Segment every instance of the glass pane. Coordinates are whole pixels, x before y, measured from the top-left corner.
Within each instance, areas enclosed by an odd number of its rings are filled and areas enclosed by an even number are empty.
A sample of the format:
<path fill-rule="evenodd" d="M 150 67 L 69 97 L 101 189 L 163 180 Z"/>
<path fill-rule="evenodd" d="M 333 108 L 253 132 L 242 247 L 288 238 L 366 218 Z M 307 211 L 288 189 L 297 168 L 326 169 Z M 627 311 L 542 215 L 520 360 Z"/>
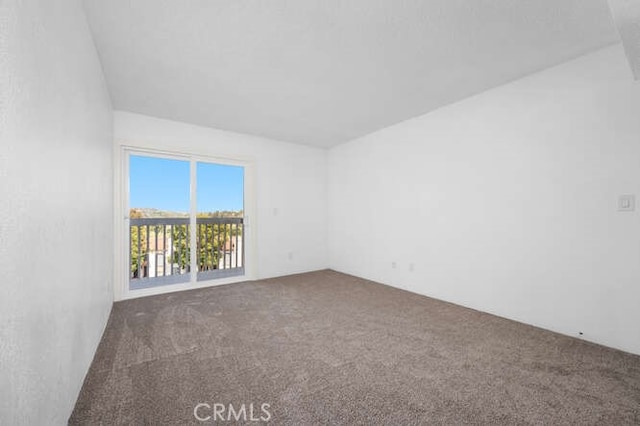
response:
<path fill-rule="evenodd" d="M 197 167 L 197 245 L 198 279 L 207 279 L 240 275 L 244 274 L 244 222 L 244 167 L 198 162 Z"/>
<path fill-rule="evenodd" d="M 131 211 L 149 218 L 176 217 L 189 217 L 190 201 L 190 165 L 188 161 L 153 157 L 130 155 L 130 183 L 129 187 Z"/>
<path fill-rule="evenodd" d="M 188 281 L 190 268 L 189 239 L 190 179 L 190 165 L 189 161 L 134 155 L 130 155 L 129 167 L 130 245 L 130 289 L 137 289 Z"/>

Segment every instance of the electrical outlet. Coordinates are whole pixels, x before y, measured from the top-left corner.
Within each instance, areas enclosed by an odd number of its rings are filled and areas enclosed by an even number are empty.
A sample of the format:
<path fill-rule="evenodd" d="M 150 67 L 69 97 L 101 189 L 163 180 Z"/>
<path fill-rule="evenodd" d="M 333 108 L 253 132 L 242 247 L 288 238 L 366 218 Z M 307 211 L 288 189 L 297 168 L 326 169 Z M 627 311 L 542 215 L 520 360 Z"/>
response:
<path fill-rule="evenodd" d="M 392 269 L 396 269 L 397 268 L 397 264 L 394 260 L 391 264 Z"/>
<path fill-rule="evenodd" d="M 415 267 L 414 263 L 410 263 L 409 266 L 409 271 L 412 272 L 414 271 Z"/>
<path fill-rule="evenodd" d="M 618 211 L 625 212 L 631 212 L 635 210 L 635 195 L 631 194 L 626 194 L 624 195 L 620 195 L 618 199 Z"/>

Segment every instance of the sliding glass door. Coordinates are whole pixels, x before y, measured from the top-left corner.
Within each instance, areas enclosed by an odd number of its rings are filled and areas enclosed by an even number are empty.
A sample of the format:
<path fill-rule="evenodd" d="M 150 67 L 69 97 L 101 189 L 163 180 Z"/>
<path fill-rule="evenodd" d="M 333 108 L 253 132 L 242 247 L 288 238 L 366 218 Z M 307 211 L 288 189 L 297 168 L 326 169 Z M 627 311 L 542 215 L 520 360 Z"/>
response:
<path fill-rule="evenodd" d="M 197 162 L 196 167 L 197 189 L 196 193 L 197 207 L 197 252 L 198 270 L 197 279 L 202 280 L 240 275 L 244 275 L 244 252 L 243 248 L 244 232 L 244 199 L 243 195 L 244 179 L 244 169 L 241 167 L 201 162 Z"/>
<path fill-rule="evenodd" d="M 129 291 L 243 275 L 245 271 L 244 168 L 240 166 L 199 161 L 193 158 L 152 155 L 128 152 L 128 218 L 129 226 L 128 251 Z"/>

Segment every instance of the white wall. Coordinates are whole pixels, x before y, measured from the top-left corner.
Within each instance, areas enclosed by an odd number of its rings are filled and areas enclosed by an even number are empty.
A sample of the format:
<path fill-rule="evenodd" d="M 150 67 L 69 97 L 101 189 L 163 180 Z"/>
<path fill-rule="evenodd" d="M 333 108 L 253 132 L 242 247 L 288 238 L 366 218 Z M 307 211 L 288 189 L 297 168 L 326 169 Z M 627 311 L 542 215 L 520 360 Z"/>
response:
<path fill-rule="evenodd" d="M 256 265 L 246 265 L 255 271 L 254 278 L 266 278 L 326 268 L 326 207 L 327 203 L 326 180 L 326 150 L 272 140 L 125 112 L 117 111 L 115 115 L 116 154 L 125 146 L 248 161 L 252 164 L 254 174 L 255 214 L 249 220 L 255 231 Z"/>
<path fill-rule="evenodd" d="M 0 424 L 66 424 L 104 328 L 112 302 L 112 110 L 99 64 L 79 1 L 7 0 L 0 7 L 0 324 Z"/>
<path fill-rule="evenodd" d="M 633 82 L 621 46 L 614 46 L 332 149 L 328 156 L 329 238 L 329 263 L 331 268 L 574 336 L 583 331 L 585 339 L 640 354 L 640 212 L 617 212 L 618 194 L 640 194 L 640 84 Z"/>

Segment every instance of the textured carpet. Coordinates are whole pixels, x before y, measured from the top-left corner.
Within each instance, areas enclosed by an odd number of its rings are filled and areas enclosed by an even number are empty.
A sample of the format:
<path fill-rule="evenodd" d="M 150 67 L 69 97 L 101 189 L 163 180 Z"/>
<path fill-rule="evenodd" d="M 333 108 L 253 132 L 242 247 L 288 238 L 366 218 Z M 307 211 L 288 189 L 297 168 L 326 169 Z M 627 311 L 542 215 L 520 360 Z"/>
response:
<path fill-rule="evenodd" d="M 115 304 L 104 335 L 69 423 L 74 424 L 195 424 L 194 407 L 200 402 L 199 417 L 212 416 L 215 403 L 223 404 L 225 420 L 231 404 L 240 415 L 242 403 L 247 411 L 254 403 L 254 417 L 266 416 L 259 406 L 266 402 L 272 424 L 581 424 L 640 424 L 640 357 L 335 272 L 325 271 L 124 301 Z"/>

